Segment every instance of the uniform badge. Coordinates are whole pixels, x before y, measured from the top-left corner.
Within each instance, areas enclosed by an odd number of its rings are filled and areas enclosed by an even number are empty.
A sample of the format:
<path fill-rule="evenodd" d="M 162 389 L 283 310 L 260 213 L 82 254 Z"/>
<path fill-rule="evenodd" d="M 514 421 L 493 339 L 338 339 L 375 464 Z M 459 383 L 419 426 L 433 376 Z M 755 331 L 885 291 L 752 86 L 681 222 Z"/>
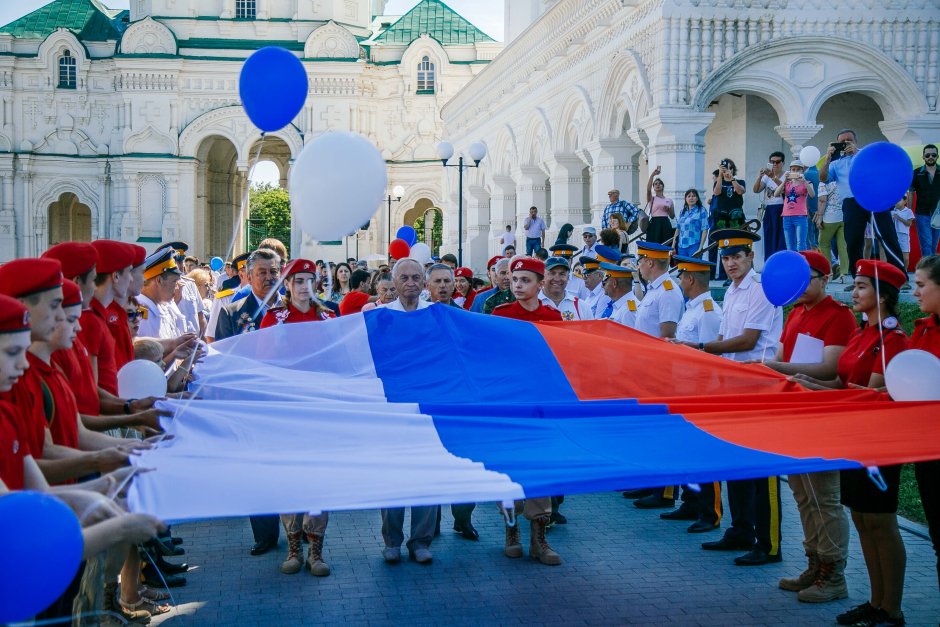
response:
<path fill-rule="evenodd" d="M 637 307 L 636 302 L 632 300 L 628 300 L 627 302 L 627 306 L 630 312 L 637 312 Z"/>
<path fill-rule="evenodd" d="M 277 320 L 277 324 L 281 324 L 287 320 L 290 314 L 289 310 L 285 308 L 285 309 L 274 310 L 275 319 Z"/>
<path fill-rule="evenodd" d="M 515 265 L 514 269 L 520 269 L 523 267 L 523 263 L 522 261 L 518 261 Z"/>
<path fill-rule="evenodd" d="M 311 268 L 311 264 L 309 263 L 305 263 L 303 268 L 304 270 L 308 270 Z"/>
<path fill-rule="evenodd" d="M 707 299 L 703 301 L 703 310 L 707 312 L 712 312 L 714 309 L 714 304 L 712 300 L 711 299 Z"/>
<path fill-rule="evenodd" d="M 23 318 L 23 326 L 28 326 L 30 321 L 30 315 L 28 310 L 24 311 Z"/>
<path fill-rule="evenodd" d="M 886 329 L 890 329 L 892 330 L 898 327 L 898 319 L 892 316 L 887 318 L 882 321 L 882 327 Z"/>
<path fill-rule="evenodd" d="M 570 321 L 574 320 L 574 313 L 569 311 L 564 311 L 566 312 L 561 312 L 562 318 L 565 321 Z"/>
<path fill-rule="evenodd" d="M 667 280 L 662 283 L 664 289 L 668 291 L 671 291 L 674 287 L 671 281 Z"/>
<path fill-rule="evenodd" d="M 723 239 L 722 245 L 723 247 L 727 247 L 730 245 L 730 241 L 729 239 L 725 239 L 724 241 Z"/>
<path fill-rule="evenodd" d="M 12 452 L 14 455 L 18 453 L 20 447 L 19 442 L 18 440 L 14 440 L 12 446 Z"/>

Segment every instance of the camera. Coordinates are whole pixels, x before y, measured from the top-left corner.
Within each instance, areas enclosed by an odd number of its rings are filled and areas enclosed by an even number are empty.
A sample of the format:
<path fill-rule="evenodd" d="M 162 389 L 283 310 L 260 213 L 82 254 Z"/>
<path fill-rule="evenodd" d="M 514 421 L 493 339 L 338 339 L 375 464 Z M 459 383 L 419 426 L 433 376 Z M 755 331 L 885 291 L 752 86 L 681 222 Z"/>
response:
<path fill-rule="evenodd" d="M 829 145 L 835 149 L 832 156 L 832 160 L 840 159 L 846 147 L 846 142 L 833 142 Z"/>
<path fill-rule="evenodd" d="M 720 163 L 721 168 L 730 169 L 730 164 L 728 160 L 727 159 L 723 159 Z"/>

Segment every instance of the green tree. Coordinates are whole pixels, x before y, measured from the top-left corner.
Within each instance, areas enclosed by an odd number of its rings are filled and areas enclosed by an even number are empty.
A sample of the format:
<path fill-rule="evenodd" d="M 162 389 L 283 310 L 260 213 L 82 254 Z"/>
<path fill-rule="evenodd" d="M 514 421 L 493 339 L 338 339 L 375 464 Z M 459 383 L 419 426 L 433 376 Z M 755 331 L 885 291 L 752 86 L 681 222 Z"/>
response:
<path fill-rule="evenodd" d="M 282 241 L 290 253 L 291 231 L 291 209 L 289 196 L 286 190 L 268 184 L 264 184 L 251 187 L 249 191 L 249 218 L 246 231 L 248 242 L 247 250 L 254 250 L 261 241 L 267 237 L 274 237 Z"/>
<path fill-rule="evenodd" d="M 431 242 L 425 241 L 426 214 L 422 215 L 415 221 L 413 226 L 417 233 L 418 241 L 426 243 L 431 249 L 433 256 L 439 255 L 440 250 L 443 240 L 443 220 L 442 215 L 439 211 L 435 210 L 431 212 L 434 216 L 434 220 L 431 231 Z"/>

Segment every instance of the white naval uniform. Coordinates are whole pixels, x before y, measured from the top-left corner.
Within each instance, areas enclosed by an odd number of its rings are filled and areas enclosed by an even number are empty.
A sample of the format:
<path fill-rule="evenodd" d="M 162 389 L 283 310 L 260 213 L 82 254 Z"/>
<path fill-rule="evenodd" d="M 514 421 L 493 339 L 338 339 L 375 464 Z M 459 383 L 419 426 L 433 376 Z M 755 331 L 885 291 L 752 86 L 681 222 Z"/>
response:
<path fill-rule="evenodd" d="M 603 282 L 600 282 L 594 289 L 589 292 L 590 296 L 586 300 L 591 310 L 592 315 L 594 319 L 598 319 L 609 301 L 609 297 L 604 293 Z"/>
<path fill-rule="evenodd" d="M 556 304 L 553 300 L 540 291 L 539 296 L 539 300 L 543 304 L 556 309 L 560 312 L 564 321 L 574 321 L 593 320 L 594 318 L 586 301 L 571 292 L 566 291 L 565 296 L 561 302 Z"/>
<path fill-rule="evenodd" d="M 668 322 L 678 323 L 682 316 L 684 305 L 684 301 L 681 291 L 666 272 L 648 284 L 645 295 L 639 305 L 639 309 L 636 316 L 636 329 L 655 337 L 660 337 L 660 324 Z"/>
<path fill-rule="evenodd" d="M 566 291 L 582 300 L 586 300 L 590 295 L 590 291 L 586 286 L 583 278 L 577 276 L 572 272 L 570 271 L 568 283 L 566 287 Z"/>
<path fill-rule="evenodd" d="M 745 329 L 760 330 L 758 341 L 752 350 L 732 353 L 723 353 L 724 357 L 737 361 L 772 359 L 776 353 L 776 349 L 782 333 L 782 309 L 771 304 L 766 297 L 762 288 L 760 276 L 752 268 L 738 286 L 729 286 L 724 297 L 722 319 L 720 330 L 721 337 L 726 340 L 742 335 Z"/>
<path fill-rule="evenodd" d="M 717 340 L 721 323 L 722 309 L 712 298 L 710 292 L 706 291 L 686 303 L 685 311 L 677 326 L 676 339 L 684 342 L 705 343 Z"/>
<path fill-rule="evenodd" d="M 176 304 L 172 302 L 158 304 L 143 294 L 139 294 L 137 298 L 139 303 L 148 310 L 146 319 L 141 319 L 138 333 L 139 337 L 146 337 L 162 339 L 173 339 L 183 334 L 179 325 L 182 321 L 177 319 L 176 315 L 171 306 Z"/>
<path fill-rule="evenodd" d="M 636 315 L 639 303 L 631 291 L 626 294 L 613 303 L 613 310 L 609 319 L 618 323 L 632 328 L 636 328 Z M 602 315 L 603 311 L 599 310 L 598 318 Z"/>

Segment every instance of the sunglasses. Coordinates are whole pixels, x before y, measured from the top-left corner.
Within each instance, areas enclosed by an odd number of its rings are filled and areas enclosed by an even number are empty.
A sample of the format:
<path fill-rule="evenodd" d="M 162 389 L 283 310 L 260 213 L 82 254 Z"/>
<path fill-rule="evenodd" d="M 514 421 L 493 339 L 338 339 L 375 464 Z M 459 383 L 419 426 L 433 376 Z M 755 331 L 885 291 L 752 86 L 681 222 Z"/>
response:
<path fill-rule="evenodd" d="M 784 162 L 781 160 L 770 160 L 770 163 L 773 164 L 780 164 Z"/>
<path fill-rule="evenodd" d="M 936 158 L 938 157 L 938 153 L 925 153 L 924 156 L 924 158 Z"/>

